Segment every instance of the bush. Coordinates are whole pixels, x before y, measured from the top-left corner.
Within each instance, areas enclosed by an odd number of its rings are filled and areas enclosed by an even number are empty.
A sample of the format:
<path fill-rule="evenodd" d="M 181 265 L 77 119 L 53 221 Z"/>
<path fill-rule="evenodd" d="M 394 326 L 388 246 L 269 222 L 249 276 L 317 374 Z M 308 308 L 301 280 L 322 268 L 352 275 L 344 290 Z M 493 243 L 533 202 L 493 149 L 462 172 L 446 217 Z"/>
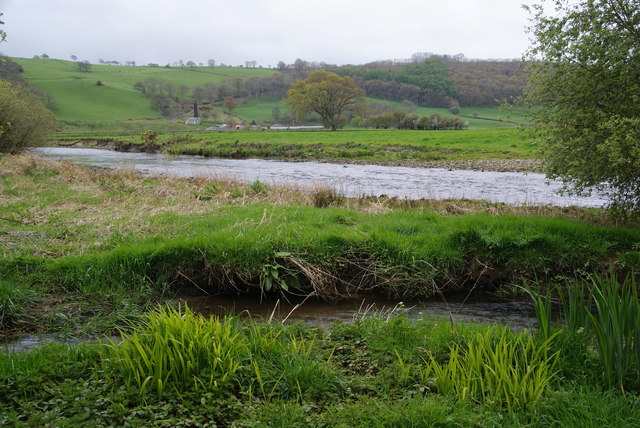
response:
<path fill-rule="evenodd" d="M 17 153 L 24 148 L 37 142 L 39 138 L 55 129 L 56 120 L 52 112 L 45 107 L 39 98 L 23 88 L 3 82 L 0 86 L 0 153 Z"/>

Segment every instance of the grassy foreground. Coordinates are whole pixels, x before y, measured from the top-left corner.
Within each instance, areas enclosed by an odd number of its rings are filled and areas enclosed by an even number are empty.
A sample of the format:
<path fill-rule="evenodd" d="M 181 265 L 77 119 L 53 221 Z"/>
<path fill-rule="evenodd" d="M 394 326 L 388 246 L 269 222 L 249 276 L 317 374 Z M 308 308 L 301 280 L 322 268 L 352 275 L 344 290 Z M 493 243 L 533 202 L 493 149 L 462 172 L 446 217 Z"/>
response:
<path fill-rule="evenodd" d="M 623 274 L 640 270 L 640 228 L 612 226 L 602 210 L 546 207 L 519 207 L 468 201 L 415 201 L 384 198 L 345 199 L 326 187 L 307 192 L 294 188 L 272 188 L 260 182 L 247 185 L 221 180 L 142 177 L 131 171 L 103 171 L 26 154 L 0 158 L 0 331 L 6 336 L 28 332 L 53 332 L 72 336 L 122 333 L 122 343 L 51 344 L 26 353 L 0 353 L 0 424 L 8 426 L 315 426 L 319 427 L 422 426 L 481 427 L 553 426 L 634 427 L 640 425 L 638 318 L 637 294 L 630 292 L 622 306 L 606 290 L 596 296 L 597 311 L 591 322 L 581 306 L 584 288 L 569 287 L 573 309 L 567 312 L 567 328 L 548 323 L 548 302 L 538 299 L 539 333 L 513 332 L 501 327 L 428 319 L 408 320 L 401 312 L 361 315 L 351 324 L 336 323 L 327 331 L 306 326 L 259 323 L 234 317 L 205 319 L 176 304 L 184 290 L 277 295 L 311 294 L 327 299 L 372 294 L 401 298 L 489 286 L 513 293 L 525 278 L 553 285 L 563 278 L 610 270 Z M 626 322 L 621 341 L 611 331 Z"/>
<path fill-rule="evenodd" d="M 514 333 L 504 328 L 474 324 L 450 325 L 448 321 L 426 319 L 409 321 L 402 313 L 363 315 L 350 324 L 335 323 L 328 332 L 299 324 L 291 325 L 240 322 L 238 318 L 204 319 L 185 309 L 178 311 L 164 308 L 147 316 L 134 332 L 122 334 L 122 343 L 96 343 L 71 346 L 56 343 L 26 353 L 0 354 L 0 423 L 6 426 L 142 426 L 325 427 L 575 427 L 636 427 L 640 422 L 640 399 L 634 390 L 622 394 L 603 386 L 598 360 L 584 333 L 556 330 L 550 338 L 527 332 Z"/>

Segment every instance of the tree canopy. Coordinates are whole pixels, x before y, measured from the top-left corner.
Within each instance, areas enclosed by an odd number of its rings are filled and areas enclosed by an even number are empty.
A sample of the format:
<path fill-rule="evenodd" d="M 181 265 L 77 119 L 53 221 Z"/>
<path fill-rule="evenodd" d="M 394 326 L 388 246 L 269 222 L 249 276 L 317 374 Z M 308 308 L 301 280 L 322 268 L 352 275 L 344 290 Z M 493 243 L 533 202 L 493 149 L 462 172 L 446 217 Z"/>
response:
<path fill-rule="evenodd" d="M 551 178 L 561 178 L 572 192 L 585 194 L 596 188 L 610 195 L 612 207 L 640 212 L 640 6 L 637 0 L 581 0 L 577 2 L 553 0 L 555 8 L 553 15 L 549 15 L 541 3 L 532 6 L 533 24 L 530 30 L 534 42 L 524 57 L 530 61 L 530 88 L 522 98 L 523 105 L 529 108 L 531 124 L 524 130 L 540 142 L 547 172 Z"/>
<path fill-rule="evenodd" d="M 360 88 L 352 78 L 348 76 L 341 77 L 334 73 L 321 70 L 310 72 L 306 79 L 295 82 L 287 94 L 285 104 L 295 113 L 298 120 L 312 112 L 318 114 L 324 126 L 334 131 L 346 123 L 345 113 L 350 112 L 357 113 L 364 109 L 364 90 Z"/>

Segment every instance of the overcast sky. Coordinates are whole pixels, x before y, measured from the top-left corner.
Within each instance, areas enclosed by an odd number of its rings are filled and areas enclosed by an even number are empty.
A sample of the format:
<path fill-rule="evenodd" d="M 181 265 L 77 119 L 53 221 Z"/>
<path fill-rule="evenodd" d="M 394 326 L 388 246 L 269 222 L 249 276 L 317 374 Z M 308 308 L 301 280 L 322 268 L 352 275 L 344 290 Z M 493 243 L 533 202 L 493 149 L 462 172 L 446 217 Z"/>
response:
<path fill-rule="evenodd" d="M 69 59 L 71 55 L 95 63 L 99 60 L 134 61 L 138 64 L 157 63 L 162 65 L 180 60 L 206 63 L 209 58 L 228 65 L 239 65 L 252 59 L 262 66 L 275 66 L 279 60 L 291 64 L 297 59 L 335 64 L 360 64 L 383 59 L 409 58 L 413 53 L 462 54 L 469 58 L 520 58 L 529 43 L 525 30 L 528 14 L 521 6 L 523 0 L 261 0 L 0 0 L 0 10 L 8 40 L 0 45 L 0 52 L 9 56 L 29 58 L 44 52 L 53 58 Z"/>

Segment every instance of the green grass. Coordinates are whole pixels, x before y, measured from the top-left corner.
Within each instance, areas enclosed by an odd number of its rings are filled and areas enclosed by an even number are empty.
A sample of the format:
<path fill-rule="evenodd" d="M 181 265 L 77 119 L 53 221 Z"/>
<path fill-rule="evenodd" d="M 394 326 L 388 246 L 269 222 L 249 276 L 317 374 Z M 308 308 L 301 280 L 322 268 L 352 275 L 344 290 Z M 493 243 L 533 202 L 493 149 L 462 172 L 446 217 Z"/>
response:
<path fill-rule="evenodd" d="M 8 426 L 63 426 L 92 424 L 107 426 L 173 426 L 177 425 L 218 426 L 348 427 L 422 426 L 447 427 L 610 426 L 635 428 L 640 422 L 640 396 L 630 390 L 626 396 L 586 379 L 570 382 L 551 376 L 540 394 L 523 406 L 513 402 L 521 391 L 498 404 L 492 395 L 467 395 L 455 398 L 433 388 L 432 378 L 423 376 L 426 359 L 441 365 L 451 365 L 450 355 L 440 350 L 463 347 L 471 353 L 461 358 L 472 358 L 476 345 L 497 358 L 483 361 L 485 375 L 493 376 L 492 368 L 499 367 L 501 372 L 535 370 L 538 363 L 548 361 L 549 346 L 558 347 L 553 341 L 540 343 L 528 332 L 512 332 L 492 326 L 462 323 L 454 331 L 447 320 L 428 319 L 408 320 L 400 312 L 390 315 L 364 315 L 352 324 L 335 323 L 328 332 L 299 324 L 240 322 L 237 318 L 205 319 L 190 312 L 163 309 L 151 314 L 125 334 L 123 344 L 90 343 L 72 346 L 54 343 L 32 351 L 19 353 L 0 353 L 0 424 Z M 148 362 L 166 360 L 174 370 L 157 372 L 155 363 L 140 372 L 148 380 L 145 386 L 129 378 L 130 368 L 147 365 L 141 353 L 131 347 L 137 343 L 143 348 L 154 347 Z M 217 348 L 233 362 L 228 382 L 212 390 L 205 386 L 213 378 L 218 378 L 227 358 L 215 358 Z M 156 378 L 157 373 L 165 373 L 167 381 L 160 395 L 154 387 L 141 395 L 141 386 L 148 387 Z M 559 355 L 569 350 L 560 348 Z M 523 391 L 533 385 L 528 382 Z"/>
<path fill-rule="evenodd" d="M 32 85 L 53 95 L 57 103 L 56 116 L 59 120 L 72 122 L 82 127 L 91 125 L 108 128 L 121 126 L 120 121 L 148 118 L 153 119 L 161 118 L 159 113 L 151 109 L 149 100 L 133 88 L 134 83 L 153 77 L 160 78 L 171 82 L 177 86 L 186 85 L 190 90 L 205 83 L 217 83 L 225 79 L 234 78 L 267 77 L 276 72 L 268 69 L 250 69 L 235 67 L 178 67 L 164 68 L 166 67 L 92 65 L 90 72 L 80 72 L 74 62 L 54 59 L 41 60 L 18 58 L 12 59 L 24 67 L 23 77 Z M 95 86 L 99 79 L 105 86 Z"/>
<path fill-rule="evenodd" d="M 249 157 L 309 160 L 316 159 L 365 162 L 410 163 L 451 160 L 506 159 L 527 159 L 536 158 L 536 147 L 533 143 L 521 140 L 515 129 L 488 129 L 482 130 L 442 131 L 374 130 L 344 130 L 336 132 L 322 131 L 244 131 L 203 134 L 194 134 L 178 140 L 172 135 L 160 136 L 159 141 L 170 153 L 195 154 L 217 157 L 250 158 Z"/>
<path fill-rule="evenodd" d="M 259 124 L 275 123 L 272 113 L 274 108 L 278 108 L 283 115 L 287 112 L 287 108 L 282 100 L 255 100 L 255 98 L 251 98 L 246 102 L 241 102 L 233 112 L 235 114 L 244 118 L 248 121 L 252 121 L 254 120 Z"/>

